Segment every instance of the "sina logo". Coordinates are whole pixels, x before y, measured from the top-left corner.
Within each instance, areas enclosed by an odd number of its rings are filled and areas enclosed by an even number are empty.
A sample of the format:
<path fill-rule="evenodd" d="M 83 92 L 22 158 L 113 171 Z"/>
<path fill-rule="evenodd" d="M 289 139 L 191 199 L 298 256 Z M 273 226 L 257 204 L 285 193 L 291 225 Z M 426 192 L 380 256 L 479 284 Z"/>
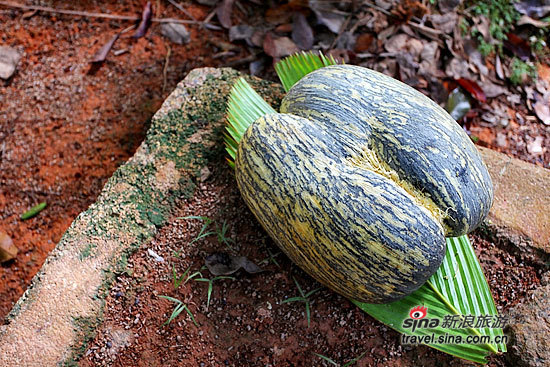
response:
<path fill-rule="evenodd" d="M 416 320 L 423 319 L 427 314 L 427 308 L 423 306 L 416 306 L 410 310 L 409 315 L 410 318 Z"/>
<path fill-rule="evenodd" d="M 402 326 L 405 329 L 409 329 L 413 332 L 417 329 L 421 328 L 426 329 L 430 329 L 438 327 L 440 320 L 436 318 L 431 319 L 426 317 L 428 309 L 423 306 L 416 306 L 409 311 L 409 317 L 404 320 Z"/>

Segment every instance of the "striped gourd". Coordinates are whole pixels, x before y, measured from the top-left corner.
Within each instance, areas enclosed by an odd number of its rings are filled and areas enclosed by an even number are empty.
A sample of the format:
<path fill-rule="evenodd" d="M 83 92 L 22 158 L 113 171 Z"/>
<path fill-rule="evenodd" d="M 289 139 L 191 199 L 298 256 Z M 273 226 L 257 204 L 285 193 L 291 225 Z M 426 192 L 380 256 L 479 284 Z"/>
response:
<path fill-rule="evenodd" d="M 397 300 L 419 288 L 438 268 L 445 252 L 445 236 L 458 236 L 473 230 L 486 216 L 492 203 L 493 193 L 491 180 L 477 150 L 463 130 L 443 109 L 421 93 L 395 79 L 365 68 L 346 65 L 324 67 L 310 73 L 293 86 L 283 100 L 280 114 L 264 115 L 249 127 L 239 144 L 235 162 L 237 183 L 246 203 L 270 235 L 290 258 L 313 277 L 335 291 L 358 301 L 378 303 Z"/>

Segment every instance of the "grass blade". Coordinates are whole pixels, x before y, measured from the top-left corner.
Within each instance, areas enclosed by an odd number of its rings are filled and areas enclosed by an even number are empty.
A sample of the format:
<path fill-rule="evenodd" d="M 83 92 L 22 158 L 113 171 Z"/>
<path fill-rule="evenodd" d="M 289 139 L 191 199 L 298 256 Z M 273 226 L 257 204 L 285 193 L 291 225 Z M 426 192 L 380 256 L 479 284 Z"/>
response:
<path fill-rule="evenodd" d="M 46 202 L 43 202 L 33 207 L 21 215 L 20 217 L 22 220 L 26 220 L 31 218 L 35 216 L 39 213 L 46 208 L 47 204 Z"/>

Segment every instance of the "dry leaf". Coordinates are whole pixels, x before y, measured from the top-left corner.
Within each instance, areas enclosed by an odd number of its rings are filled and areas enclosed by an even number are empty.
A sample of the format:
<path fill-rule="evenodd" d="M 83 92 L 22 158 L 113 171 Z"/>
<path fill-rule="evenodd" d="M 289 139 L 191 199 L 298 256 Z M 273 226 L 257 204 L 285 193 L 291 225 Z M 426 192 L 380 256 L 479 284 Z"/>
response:
<path fill-rule="evenodd" d="M 488 68 L 485 63 L 484 58 L 478 50 L 476 45 L 471 41 L 464 43 L 464 52 L 468 55 L 468 59 L 471 65 L 475 66 L 481 75 L 484 76 L 488 75 Z M 474 78 L 469 78 L 472 79 Z"/>
<path fill-rule="evenodd" d="M 543 152 L 542 144 L 544 140 L 545 139 L 541 136 L 537 136 L 535 139 L 527 144 L 527 149 L 529 153 L 534 154 L 539 154 Z"/>
<path fill-rule="evenodd" d="M 533 105 L 533 108 L 538 118 L 546 125 L 550 125 L 550 108 L 548 102 L 541 98 Z"/>
<path fill-rule="evenodd" d="M 4 232 L 0 231 L 0 263 L 8 261 L 16 257 L 18 252 L 18 248 L 14 245 L 12 240 L 10 236 L 9 236 Z"/>
<path fill-rule="evenodd" d="M 487 102 L 486 101 L 486 96 L 482 89 L 481 88 L 475 81 L 463 78 L 461 78 L 456 80 L 457 83 L 473 97 L 477 100 L 483 103 Z"/>
<path fill-rule="evenodd" d="M 493 83 L 487 80 L 482 83 L 482 88 L 487 98 L 494 98 L 500 95 L 508 93 L 508 89 L 502 86 Z"/>
<path fill-rule="evenodd" d="M 546 21 L 542 21 L 534 19 L 526 15 L 524 15 L 518 20 L 517 24 L 518 26 L 527 24 L 532 25 L 538 28 L 545 28 L 549 26 L 550 26 L 550 22 Z"/>
<path fill-rule="evenodd" d="M 161 26 L 161 34 L 166 37 L 171 41 L 177 44 L 182 45 L 189 43 L 191 38 L 189 32 L 183 24 L 173 23 L 163 23 Z"/>
<path fill-rule="evenodd" d="M 498 54 L 496 54 L 495 59 L 495 70 L 498 77 L 502 80 L 506 79 L 505 78 L 505 74 L 504 73 L 502 64 L 500 58 Z"/>
<path fill-rule="evenodd" d="M 16 69 L 16 67 L 21 57 L 21 56 L 17 50 L 13 48 L 5 46 L 0 46 L 0 78 L 4 79 L 8 79 L 12 76 Z"/>
<path fill-rule="evenodd" d="M 121 33 L 117 33 L 105 44 L 95 53 L 91 61 L 92 63 L 96 63 L 99 64 L 104 62 L 105 61 L 108 54 L 118 38 L 119 38 L 120 34 Z"/>
<path fill-rule="evenodd" d="M 345 15 L 339 12 L 336 12 L 335 3 L 325 1 L 317 0 L 309 0 L 309 6 L 311 10 L 315 13 L 319 22 L 327 27 L 332 33 L 338 34 L 340 31 L 346 19 Z"/>
<path fill-rule="evenodd" d="M 309 50 L 312 48 L 314 40 L 313 30 L 308 23 L 306 17 L 301 13 L 295 13 L 293 18 L 292 31 L 292 39 L 297 46 L 303 50 Z"/>
<path fill-rule="evenodd" d="M 457 22 L 458 18 L 458 14 L 455 12 L 450 12 L 443 15 L 435 14 L 430 15 L 429 18 L 434 28 L 448 34 L 453 32 Z"/>
<path fill-rule="evenodd" d="M 277 59 L 283 57 L 288 56 L 295 53 L 299 51 L 298 47 L 294 43 L 291 39 L 287 37 L 283 37 L 275 38 L 269 32 L 264 38 L 263 47 L 265 52 L 270 56 Z"/>
<path fill-rule="evenodd" d="M 367 52 L 370 47 L 374 39 L 373 35 L 369 33 L 363 33 L 357 37 L 354 50 L 358 53 Z"/>
<path fill-rule="evenodd" d="M 205 258 L 205 263 L 209 271 L 216 276 L 233 274 L 242 268 L 247 272 L 251 274 L 262 272 L 263 270 L 247 258 L 244 256 L 233 256 L 226 253 L 215 253 Z"/>
<path fill-rule="evenodd" d="M 453 11 L 461 4 L 462 0 L 441 0 L 437 1 L 438 6 L 442 13 L 445 13 Z"/>
<path fill-rule="evenodd" d="M 546 1 L 526 0 L 522 0 L 524 1 L 515 2 L 514 5 L 515 8 L 519 13 L 527 15 L 534 18 L 539 19 L 543 17 L 550 12 L 550 4 Z"/>
<path fill-rule="evenodd" d="M 375 5 L 385 10 L 389 10 L 393 5 L 391 0 L 375 0 Z"/>
<path fill-rule="evenodd" d="M 216 14 L 220 23 L 224 28 L 229 29 L 231 26 L 231 17 L 233 5 L 235 0 L 223 0 L 220 4 L 216 9 Z"/>
<path fill-rule="evenodd" d="M 396 35 L 395 35 L 389 39 L 385 42 L 384 47 L 387 51 L 392 53 L 396 53 L 404 49 L 407 44 L 407 43 L 410 38 L 408 35 L 401 33 Z"/>
<path fill-rule="evenodd" d="M 507 38 L 503 42 L 504 47 L 509 50 L 523 61 L 527 61 L 531 56 L 531 48 L 527 41 L 526 41 L 515 34 L 511 32 L 507 34 Z"/>
<path fill-rule="evenodd" d="M 432 41 L 424 44 L 420 55 L 421 61 L 419 67 L 419 74 L 424 75 L 430 76 L 434 76 L 440 74 L 438 66 L 439 55 L 439 51 L 438 42 Z"/>
<path fill-rule="evenodd" d="M 490 25 L 490 21 L 487 17 L 483 16 L 477 16 L 472 18 L 473 21 L 476 29 L 483 37 L 485 41 L 490 42 L 491 40 Z"/>
<path fill-rule="evenodd" d="M 140 23 L 138 27 L 132 37 L 137 39 L 143 37 L 147 32 L 151 24 L 151 20 L 153 15 L 152 6 L 150 1 L 148 1 L 144 7 L 142 13 L 142 15 Z"/>
<path fill-rule="evenodd" d="M 229 30 L 229 38 L 231 42 L 238 40 L 247 40 L 251 38 L 255 31 L 254 28 L 248 25 L 244 24 L 239 24 L 241 25 L 236 25 L 231 27 Z"/>

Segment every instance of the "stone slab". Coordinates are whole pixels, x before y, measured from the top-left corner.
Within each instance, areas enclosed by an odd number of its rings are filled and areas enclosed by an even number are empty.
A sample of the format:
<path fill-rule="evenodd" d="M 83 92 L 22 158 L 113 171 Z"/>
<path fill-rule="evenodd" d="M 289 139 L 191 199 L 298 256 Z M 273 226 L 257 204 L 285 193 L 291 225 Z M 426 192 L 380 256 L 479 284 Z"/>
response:
<path fill-rule="evenodd" d="M 203 68 L 192 71 L 168 98 L 153 118 L 152 124 L 144 141 L 130 160 L 118 169 L 106 184 L 96 202 L 77 217 L 48 258 L 28 289 L 16 304 L 8 316 L 8 324 L 0 327 L 0 367 L 44 367 L 64 365 L 69 366 L 75 365 L 101 322 L 105 296 L 116 273 L 125 270 L 127 255 L 151 239 L 169 218 L 178 201 L 192 197 L 203 168 L 216 157 L 224 154 L 223 135 L 225 106 L 230 89 L 239 73 L 230 69 Z M 248 80 L 260 92 L 269 92 L 268 100 L 282 88 L 258 79 Z"/>
<path fill-rule="evenodd" d="M 534 256 L 541 255 L 546 258 L 550 251 L 550 170 L 537 166 L 486 148 L 479 147 L 481 154 L 489 170 L 495 189 L 495 199 L 486 223 L 493 231 L 513 242 L 527 252 L 534 252 Z"/>
<path fill-rule="evenodd" d="M 520 367 L 521 366 L 538 367 L 550 366 L 550 303 L 549 299 L 550 289 L 550 272 L 543 279 L 542 286 L 528 293 L 526 300 L 508 312 L 511 319 L 505 333 L 510 335 L 511 339 L 511 345 L 507 356 L 512 365 Z"/>

